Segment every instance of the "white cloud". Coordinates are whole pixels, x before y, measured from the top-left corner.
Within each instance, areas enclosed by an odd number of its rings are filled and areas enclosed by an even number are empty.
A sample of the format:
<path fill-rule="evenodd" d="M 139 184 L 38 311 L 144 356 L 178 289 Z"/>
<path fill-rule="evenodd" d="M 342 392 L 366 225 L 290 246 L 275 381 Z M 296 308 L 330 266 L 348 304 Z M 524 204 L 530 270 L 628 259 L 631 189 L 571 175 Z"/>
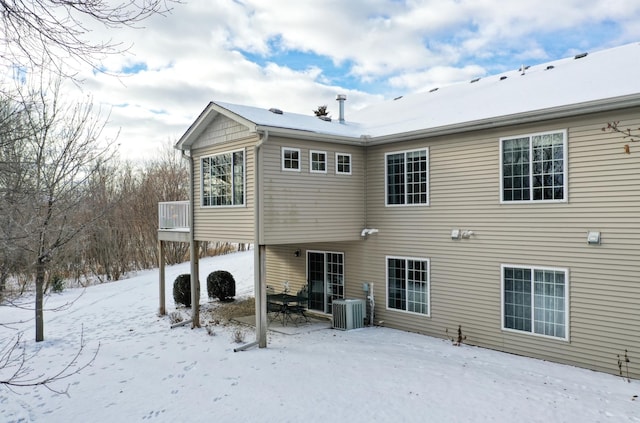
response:
<path fill-rule="evenodd" d="M 395 1 L 387 0 L 330 0 L 302 3 L 296 0 L 192 0 L 177 5 L 167 17 L 157 16 L 144 22 L 144 29 L 123 29 L 109 32 L 97 27 L 94 36 L 134 44 L 127 54 L 108 57 L 103 62 L 107 70 L 117 72 L 136 64 L 145 65 L 147 69 L 120 79 L 83 69 L 84 91 L 92 93 L 95 101 L 107 105 L 127 105 L 112 108 L 110 127 L 121 128 L 120 142 L 124 153 L 130 157 L 157 151 L 157 145 L 179 137 L 210 100 L 215 100 L 268 107 L 309 114 L 319 105 L 327 104 L 330 111 L 338 109 L 334 101 L 337 93 L 348 94 L 347 112 L 382 98 L 379 92 L 398 95 L 504 70 L 557 58 L 557 54 L 566 55 L 636 41 L 640 34 L 637 23 L 640 13 L 640 3 L 630 0 L 558 0 L 542 4 L 538 1 L 456 0 Z M 286 55 L 288 51 L 317 55 L 347 69 L 343 78 L 312 64 L 308 66 L 287 66 Z M 251 61 L 240 52 L 248 52 L 261 58 L 259 64 Z M 364 92 L 367 86 L 381 87 L 374 93 Z"/>

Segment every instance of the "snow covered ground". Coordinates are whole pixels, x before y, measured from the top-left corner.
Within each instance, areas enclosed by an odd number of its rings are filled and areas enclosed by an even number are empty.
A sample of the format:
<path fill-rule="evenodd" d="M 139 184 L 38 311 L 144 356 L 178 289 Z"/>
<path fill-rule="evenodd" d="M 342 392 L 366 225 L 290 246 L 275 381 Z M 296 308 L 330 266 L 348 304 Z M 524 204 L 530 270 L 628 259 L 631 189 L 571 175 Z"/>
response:
<path fill-rule="evenodd" d="M 79 373 L 53 386 L 60 389 L 68 388 L 69 396 L 57 394 L 43 387 L 9 390 L 0 386 L 0 422 L 15 422 L 305 422 L 640 422 L 640 381 L 627 382 L 619 377 L 468 346 L 455 347 L 448 341 L 380 327 L 345 331 L 326 329 L 289 335 L 269 331 L 269 347 L 234 353 L 233 327 L 216 326 L 214 336 L 209 336 L 205 328 L 192 330 L 188 326 L 171 329 L 168 317 L 158 317 L 158 270 L 141 272 L 127 280 L 90 287 L 65 310 L 45 313 L 45 343 L 34 344 L 33 320 L 0 328 L 1 345 L 23 330 L 27 351 L 39 353 L 30 361 L 33 376 L 58 372 L 78 350 L 82 332 L 86 344 L 80 362 L 89 360 L 99 344 L 99 352 L 93 363 Z M 201 263 L 201 281 L 213 270 L 229 270 L 236 279 L 238 297 L 253 295 L 253 251 L 205 259 Z M 2 324 L 31 318 L 34 312 L 1 306 L 0 317 Z M 167 268 L 167 306 L 174 311 L 171 282 L 179 273 L 189 273 L 187 263 Z M 50 309 L 74 300 L 82 290 L 69 289 L 48 298 L 46 307 Z M 247 329 L 246 342 L 255 340 L 252 329 Z M 208 301 L 204 286 L 202 302 Z"/>

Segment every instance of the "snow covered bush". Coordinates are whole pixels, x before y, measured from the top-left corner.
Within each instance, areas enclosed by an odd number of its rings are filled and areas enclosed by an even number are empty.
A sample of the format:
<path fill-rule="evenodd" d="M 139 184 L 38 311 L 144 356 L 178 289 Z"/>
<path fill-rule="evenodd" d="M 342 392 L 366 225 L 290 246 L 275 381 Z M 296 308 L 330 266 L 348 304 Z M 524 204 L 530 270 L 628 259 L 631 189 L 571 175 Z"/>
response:
<path fill-rule="evenodd" d="M 235 295 L 236 288 L 235 287 L 235 280 L 229 271 L 219 270 L 209 274 L 207 278 L 207 290 L 209 298 L 217 298 L 222 301 L 230 301 Z"/>
<path fill-rule="evenodd" d="M 182 304 L 187 307 L 191 307 L 191 291 L 190 274 L 181 274 L 175 279 L 173 287 L 173 294 L 174 300 L 176 304 Z"/>

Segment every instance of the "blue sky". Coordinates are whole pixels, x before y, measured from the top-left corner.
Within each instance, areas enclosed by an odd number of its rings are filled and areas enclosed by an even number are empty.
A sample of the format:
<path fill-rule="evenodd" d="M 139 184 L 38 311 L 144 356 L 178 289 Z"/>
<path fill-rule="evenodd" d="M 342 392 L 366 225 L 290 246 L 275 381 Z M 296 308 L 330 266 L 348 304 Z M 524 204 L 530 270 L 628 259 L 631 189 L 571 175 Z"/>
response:
<path fill-rule="evenodd" d="M 175 4 L 172 13 L 145 21 L 144 28 L 99 32 L 94 35 L 134 44 L 126 55 L 106 57 L 102 66 L 109 73 L 95 74 L 88 69 L 81 72 L 85 79 L 83 94 L 90 92 L 96 102 L 107 108 L 118 105 L 111 113 L 109 127 L 113 132 L 120 130 L 119 141 L 127 157 L 150 156 L 162 146 L 177 140 L 207 104 L 213 100 L 263 107 L 277 107 L 288 112 L 309 113 L 319 105 L 327 104 L 330 112 L 336 112 L 335 95 L 347 94 L 346 112 L 383 100 L 444 85 L 571 56 L 640 41 L 640 3 L 636 0 L 557 0 L 553 2 L 486 0 L 326 0 L 322 2 L 291 0 L 191 0 L 182 4 Z"/>

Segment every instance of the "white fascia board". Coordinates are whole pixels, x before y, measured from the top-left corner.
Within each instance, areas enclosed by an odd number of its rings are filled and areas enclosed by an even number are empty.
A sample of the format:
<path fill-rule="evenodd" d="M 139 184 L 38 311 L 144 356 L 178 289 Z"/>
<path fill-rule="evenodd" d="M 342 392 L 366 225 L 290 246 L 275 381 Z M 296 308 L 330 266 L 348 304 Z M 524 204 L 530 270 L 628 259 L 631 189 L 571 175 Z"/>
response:
<path fill-rule="evenodd" d="M 313 141 L 328 142 L 339 144 L 362 146 L 366 144 L 362 137 L 352 137 L 328 134 L 320 133 L 309 131 L 294 129 L 276 127 L 266 126 L 256 126 L 256 131 L 260 133 L 268 132 L 270 137 L 277 136 L 288 138 Z"/>
<path fill-rule="evenodd" d="M 191 146 L 202 133 L 207 126 L 219 115 L 222 115 L 239 123 L 247 127 L 250 132 L 256 132 L 256 124 L 212 102 L 211 101 L 173 147 L 180 150 L 189 150 Z"/>

